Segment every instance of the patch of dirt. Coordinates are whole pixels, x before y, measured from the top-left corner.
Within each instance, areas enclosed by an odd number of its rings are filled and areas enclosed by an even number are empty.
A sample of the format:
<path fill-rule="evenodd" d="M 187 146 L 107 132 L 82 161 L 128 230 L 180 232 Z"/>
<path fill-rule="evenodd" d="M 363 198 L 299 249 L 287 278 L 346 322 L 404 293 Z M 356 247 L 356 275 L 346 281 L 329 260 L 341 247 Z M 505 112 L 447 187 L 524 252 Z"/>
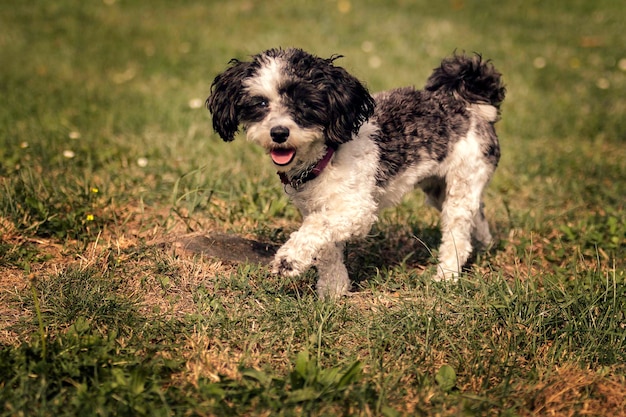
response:
<path fill-rule="evenodd" d="M 207 234 L 205 233 L 193 233 L 185 235 L 178 236 L 166 243 L 171 244 L 175 252 L 198 254 L 222 261 L 234 263 L 250 263 L 268 265 L 276 252 L 277 246 L 273 244 L 245 238 L 237 235 L 220 233 Z"/>

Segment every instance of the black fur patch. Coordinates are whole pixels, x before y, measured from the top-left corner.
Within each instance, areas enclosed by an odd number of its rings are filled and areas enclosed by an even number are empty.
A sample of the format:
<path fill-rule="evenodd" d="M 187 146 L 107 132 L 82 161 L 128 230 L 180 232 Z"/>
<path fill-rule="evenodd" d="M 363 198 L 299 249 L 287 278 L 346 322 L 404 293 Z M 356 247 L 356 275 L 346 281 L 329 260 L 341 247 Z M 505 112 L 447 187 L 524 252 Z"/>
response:
<path fill-rule="evenodd" d="M 316 88 L 311 83 L 294 82 L 287 83 L 278 91 L 281 95 L 283 103 L 289 110 L 295 122 L 302 127 L 324 126 L 327 122 L 327 112 L 325 111 L 326 101 L 326 95 Z"/>
<path fill-rule="evenodd" d="M 408 87 L 382 93 L 375 96 L 377 104 L 373 120 L 381 129 L 375 139 L 380 149 L 380 165 L 377 179 L 378 185 L 383 185 L 389 180 L 406 169 L 422 161 L 432 160 L 440 162 L 448 155 L 451 146 L 460 138 L 466 134 L 470 126 L 470 120 L 467 111 L 458 105 L 456 101 L 428 91 L 419 91 Z"/>
<path fill-rule="evenodd" d="M 206 99 L 206 104 L 213 117 L 213 127 L 223 140 L 228 141 L 232 141 L 238 130 L 240 122 L 242 105 L 244 101 L 245 93 L 242 85 L 243 80 L 253 75 L 260 67 L 259 62 L 242 62 L 234 59 L 230 61 L 230 67 L 222 73 L 217 76 L 212 83 L 210 96 Z"/>

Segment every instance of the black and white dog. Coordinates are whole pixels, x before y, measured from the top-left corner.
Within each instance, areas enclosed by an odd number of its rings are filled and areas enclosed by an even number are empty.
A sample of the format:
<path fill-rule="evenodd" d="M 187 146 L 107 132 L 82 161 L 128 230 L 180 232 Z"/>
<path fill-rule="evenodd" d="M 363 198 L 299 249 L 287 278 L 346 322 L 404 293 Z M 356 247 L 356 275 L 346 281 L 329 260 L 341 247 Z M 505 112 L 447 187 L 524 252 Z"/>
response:
<path fill-rule="evenodd" d="M 490 245 L 492 238 L 483 212 L 482 193 L 498 164 L 500 149 L 494 127 L 505 92 L 499 71 L 479 56 L 455 55 L 445 60 L 434 70 L 423 90 L 406 87 L 371 95 L 361 82 L 333 62 L 339 57 L 322 59 L 299 49 L 271 49 L 252 57 L 250 62 L 233 60 L 228 68 L 214 79 L 207 105 L 213 117 L 213 128 L 226 141 L 232 141 L 241 124 L 250 141 L 257 143 L 267 151 L 284 185 L 285 191 L 303 215 L 303 224 L 277 252 L 272 263 L 272 273 L 295 277 L 315 264 L 319 275 L 317 290 L 320 297 L 335 297 L 348 293 L 350 283 L 343 257 L 345 242 L 352 238 L 365 236 L 377 218 L 378 210 L 398 203 L 404 194 L 418 186 L 425 192 L 429 203 L 441 211 L 442 242 L 440 247 L 437 279 L 456 279 L 472 251 L 472 236 L 482 246 Z"/>

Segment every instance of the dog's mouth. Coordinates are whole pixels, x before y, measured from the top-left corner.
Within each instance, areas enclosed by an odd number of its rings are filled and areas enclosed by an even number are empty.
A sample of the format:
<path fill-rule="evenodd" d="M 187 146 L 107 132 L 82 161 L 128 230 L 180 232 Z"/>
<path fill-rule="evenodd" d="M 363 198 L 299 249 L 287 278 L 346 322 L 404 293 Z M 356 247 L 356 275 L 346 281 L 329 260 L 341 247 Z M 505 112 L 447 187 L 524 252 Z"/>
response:
<path fill-rule="evenodd" d="M 270 155 L 274 163 L 279 166 L 285 166 L 291 163 L 294 159 L 296 154 L 296 150 L 292 148 L 275 148 L 270 151 Z"/>

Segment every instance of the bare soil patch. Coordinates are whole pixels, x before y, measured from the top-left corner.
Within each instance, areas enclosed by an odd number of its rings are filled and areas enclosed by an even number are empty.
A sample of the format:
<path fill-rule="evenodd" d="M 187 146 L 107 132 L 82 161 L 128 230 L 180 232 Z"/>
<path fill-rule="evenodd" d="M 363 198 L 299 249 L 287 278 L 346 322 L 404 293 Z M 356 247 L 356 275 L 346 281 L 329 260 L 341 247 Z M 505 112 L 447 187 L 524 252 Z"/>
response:
<path fill-rule="evenodd" d="M 184 253 L 197 254 L 210 258 L 218 259 L 222 261 L 236 263 L 249 263 L 266 265 L 269 264 L 277 249 L 276 245 L 269 243 L 246 238 L 234 234 L 216 233 L 209 234 L 203 233 L 193 233 L 174 237 L 175 238 L 168 239 L 175 251 Z"/>

